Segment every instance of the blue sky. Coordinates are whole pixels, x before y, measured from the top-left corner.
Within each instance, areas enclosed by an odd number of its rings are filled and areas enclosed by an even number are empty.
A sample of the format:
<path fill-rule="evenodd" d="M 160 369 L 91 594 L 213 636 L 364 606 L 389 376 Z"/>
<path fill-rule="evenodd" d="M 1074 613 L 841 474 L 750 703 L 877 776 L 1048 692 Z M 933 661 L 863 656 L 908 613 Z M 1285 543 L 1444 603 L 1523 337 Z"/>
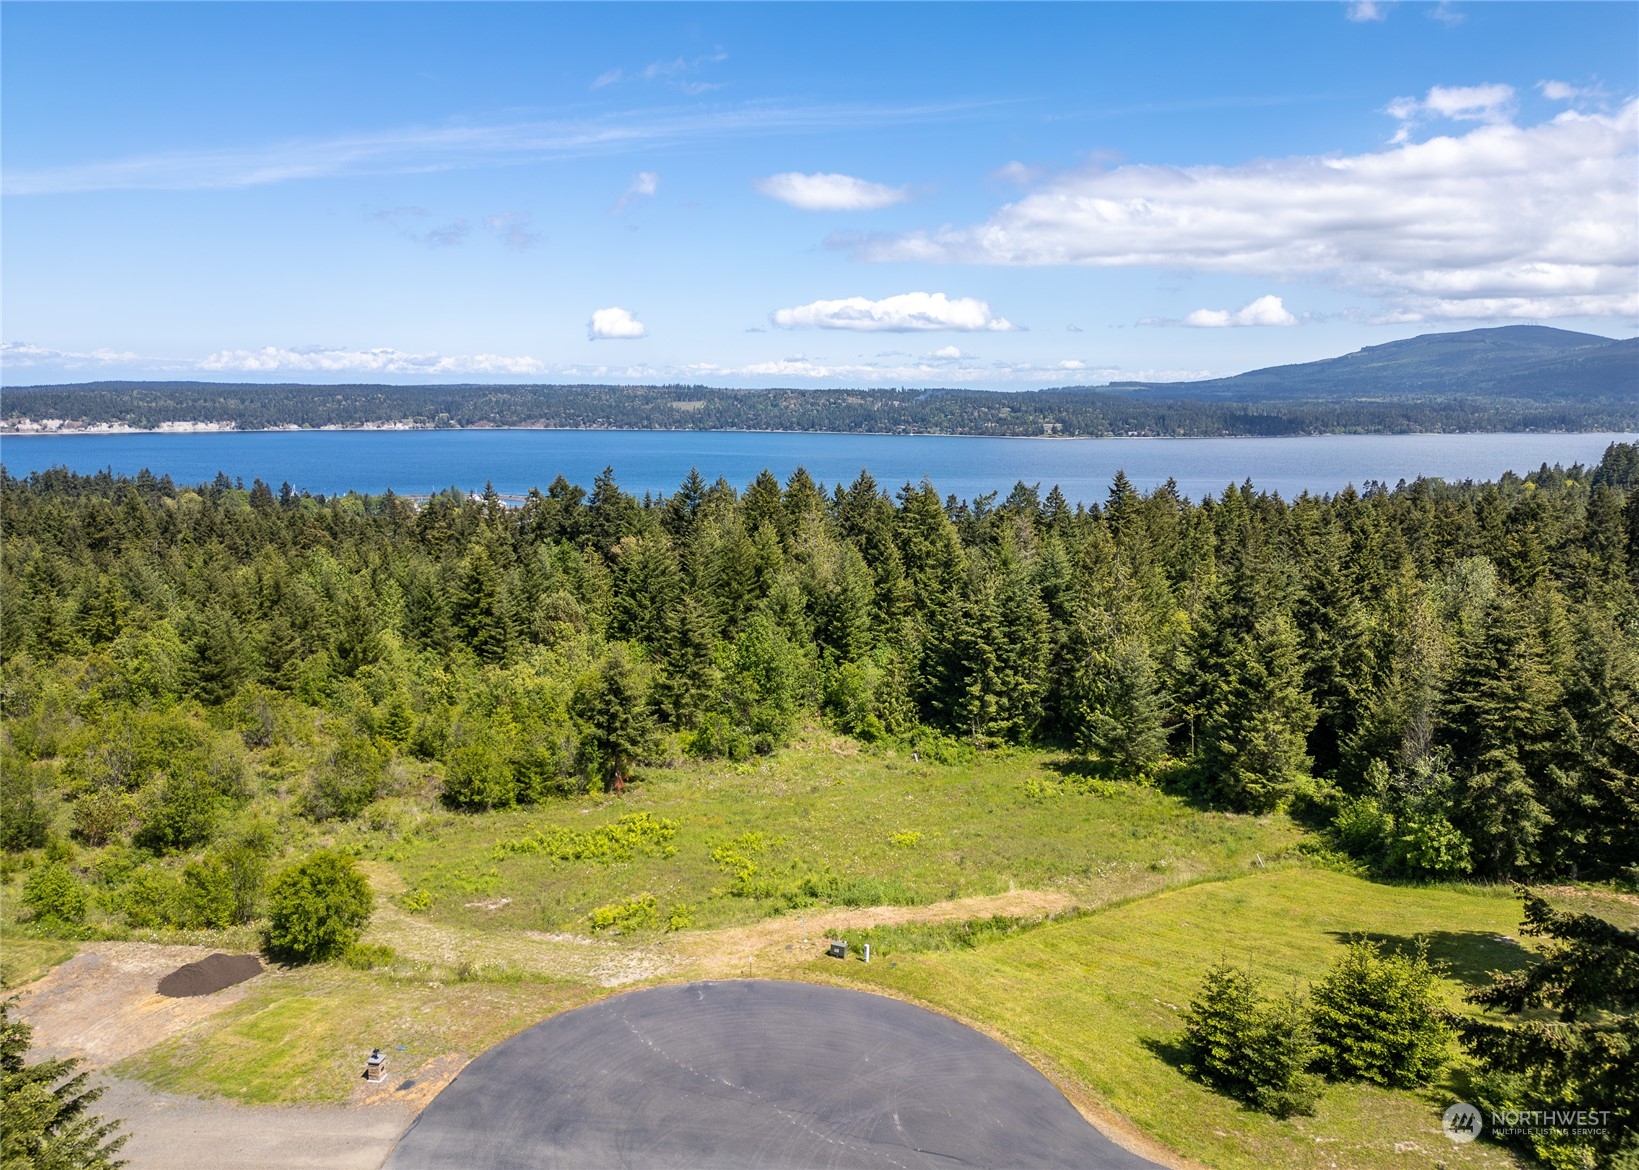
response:
<path fill-rule="evenodd" d="M 1424 332 L 1531 321 L 1622 337 L 1639 327 L 1638 5 L 1361 3 L 1004 5 L 4 4 L 0 375 L 7 385 L 116 378 L 294 381 L 657 381 L 736 385 L 960 385 L 1007 388 L 1195 377 L 1321 357 Z"/>

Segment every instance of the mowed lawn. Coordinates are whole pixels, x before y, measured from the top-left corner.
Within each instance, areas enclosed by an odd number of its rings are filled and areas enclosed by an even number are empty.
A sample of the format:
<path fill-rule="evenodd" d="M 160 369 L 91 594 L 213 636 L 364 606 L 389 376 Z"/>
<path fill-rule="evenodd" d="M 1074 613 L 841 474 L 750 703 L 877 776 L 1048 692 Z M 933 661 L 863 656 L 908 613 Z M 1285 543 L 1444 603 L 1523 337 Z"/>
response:
<path fill-rule="evenodd" d="M 833 875 L 837 886 L 822 903 L 911 905 L 1014 889 L 1061 888 L 1088 905 L 1212 874 L 1240 871 L 1289 848 L 1300 836 L 1289 820 L 1203 812 L 1151 786 L 1105 784 L 1088 791 L 1057 755 L 1024 751 L 992 753 L 951 766 L 916 760 L 905 751 L 862 751 L 851 741 L 818 737 L 779 756 L 745 765 L 691 764 L 649 771 L 621 797 L 591 796 L 505 812 L 435 816 L 393 842 L 361 825 L 352 836 L 367 857 L 387 863 L 399 876 L 413 912 L 435 923 L 491 930 L 587 931 L 592 909 L 645 894 L 654 895 L 664 916 L 674 905 L 690 906 L 693 927 L 708 928 L 750 921 L 791 908 L 777 897 L 733 895 L 733 875 L 711 853 L 728 845 L 756 863 L 759 877 L 781 883 Z M 585 834 L 635 812 L 675 822 L 676 832 L 662 851 L 637 852 L 625 860 L 557 860 L 538 854 L 497 855 L 496 844 L 564 827 Z M 749 833 L 758 839 L 755 848 L 739 843 Z"/>
<path fill-rule="evenodd" d="M 896 952 L 891 933 L 878 941 L 872 963 L 816 960 L 811 973 L 899 993 L 991 1029 L 1039 1066 L 1178 1152 L 1222 1170 L 1265 1170 L 1272 1167 L 1361 1170 L 1379 1167 L 1512 1166 L 1511 1154 L 1486 1142 L 1454 1147 L 1440 1132 L 1440 1112 L 1461 1094 L 1460 1072 L 1422 1092 L 1391 1091 L 1357 1084 L 1329 1086 L 1314 1117 L 1282 1121 L 1250 1111 L 1190 1080 L 1178 1067 L 1181 1017 L 1208 966 L 1221 959 L 1251 966 L 1272 993 L 1305 988 L 1339 958 L 1350 935 L 1362 932 L 1401 945 L 1426 936 L 1432 957 L 1449 965 L 1443 989 L 1456 1006 L 1465 987 L 1485 982 L 1487 970 L 1521 965 L 1528 953 L 1507 937 L 1518 935 L 1519 903 L 1506 889 L 1393 887 L 1318 869 L 1288 868 L 1163 892 L 968 949 Z"/>

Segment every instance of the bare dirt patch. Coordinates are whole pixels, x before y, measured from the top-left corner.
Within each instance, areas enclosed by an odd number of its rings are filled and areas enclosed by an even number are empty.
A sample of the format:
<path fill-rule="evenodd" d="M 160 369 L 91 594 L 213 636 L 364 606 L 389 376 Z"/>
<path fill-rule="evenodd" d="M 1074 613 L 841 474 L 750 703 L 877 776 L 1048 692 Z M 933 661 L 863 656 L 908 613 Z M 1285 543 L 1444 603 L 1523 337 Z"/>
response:
<path fill-rule="evenodd" d="M 848 930 L 880 925 L 949 922 L 1001 915 L 1028 916 L 1056 913 L 1072 908 L 1077 900 L 1067 892 L 1048 890 L 1014 890 L 1005 893 L 964 898 L 912 907 L 890 906 L 827 909 L 803 914 L 790 914 L 745 926 L 676 934 L 668 938 L 665 949 L 678 965 L 677 974 L 695 978 L 775 974 L 778 969 L 811 960 L 830 937 Z"/>
<path fill-rule="evenodd" d="M 19 992 L 18 1015 L 32 1026 L 34 1049 L 53 1056 L 74 1056 L 99 1069 L 153 1046 L 242 1000 L 250 983 L 243 983 L 209 994 L 174 999 L 157 993 L 158 980 L 186 964 L 198 961 L 212 953 L 210 948 L 125 942 L 94 942 L 83 945 L 79 953 Z"/>

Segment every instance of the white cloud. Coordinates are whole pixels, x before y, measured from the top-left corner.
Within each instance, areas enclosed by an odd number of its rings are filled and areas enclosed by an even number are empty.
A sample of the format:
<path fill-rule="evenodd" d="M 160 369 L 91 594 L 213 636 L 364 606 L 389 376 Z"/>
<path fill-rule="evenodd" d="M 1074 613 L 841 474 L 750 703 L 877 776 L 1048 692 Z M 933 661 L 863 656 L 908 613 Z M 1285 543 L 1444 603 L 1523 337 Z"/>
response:
<path fill-rule="evenodd" d="M 1386 19 L 1387 13 L 1385 5 L 1377 3 L 1376 0 L 1355 0 L 1347 6 L 1346 16 L 1349 21 L 1356 22 L 1378 22 Z"/>
<path fill-rule="evenodd" d="M 414 384 L 439 380 L 504 380 L 522 378 L 546 381 L 654 384 L 707 381 L 725 385 L 764 386 L 794 381 L 838 385 L 911 385 L 1033 388 L 1047 386 L 1096 385 L 1115 380 L 1157 382 L 1190 380 L 1218 376 L 1222 371 L 1195 369 L 1124 369 L 1076 358 L 1053 361 L 987 361 L 947 346 L 919 358 L 897 350 L 845 360 L 799 354 L 741 365 L 620 363 L 553 363 L 532 357 L 488 354 L 455 355 L 404 352 L 388 347 L 368 349 L 269 346 L 253 349 L 225 349 L 200 358 L 163 358 L 101 349 L 84 352 L 58 351 L 15 341 L 0 346 L 0 362 L 7 371 L 27 368 L 60 373 L 95 368 L 99 377 L 167 374 L 227 376 L 266 380 L 348 381 L 368 377 Z"/>
<path fill-rule="evenodd" d="M 587 335 L 589 340 L 616 340 L 639 339 L 647 336 L 647 328 L 626 309 L 618 307 L 595 309 L 588 324 Z"/>
<path fill-rule="evenodd" d="M 797 208 L 809 211 L 845 211 L 872 210 L 904 202 L 910 197 L 904 188 L 896 188 L 837 173 L 804 174 L 795 172 L 787 172 L 756 180 L 754 187 L 763 194 Z"/>
<path fill-rule="evenodd" d="M 1183 324 L 1196 327 L 1261 326 L 1284 326 L 1297 324 L 1297 318 L 1284 308 L 1281 297 L 1266 295 L 1253 301 L 1237 311 L 1202 309 L 1196 310 L 1185 316 Z"/>
<path fill-rule="evenodd" d="M 1639 101 L 1612 114 L 1567 111 L 1534 127 L 1493 120 L 1457 136 L 1441 136 L 1361 155 L 1304 156 L 1227 166 L 1130 165 L 1063 176 L 1047 187 L 999 209 L 985 223 L 886 237 L 834 241 L 868 260 L 1014 265 L 1136 266 L 1322 280 L 1379 297 L 1407 320 L 1639 316 L 1639 181 Z M 1431 90 L 1431 103 L 1455 116 L 1484 120 L 1498 107 L 1503 87 Z"/>
<path fill-rule="evenodd" d="M 140 360 L 135 353 L 114 351 L 106 348 L 78 352 L 54 350 L 24 342 L 0 342 L 0 367 L 29 367 L 45 365 L 57 365 L 72 367 L 126 363 Z"/>
<path fill-rule="evenodd" d="M 650 171 L 642 171 L 633 176 L 632 181 L 611 209 L 611 213 L 618 214 L 636 200 L 653 197 L 658 189 L 658 173 Z"/>
<path fill-rule="evenodd" d="M 771 316 L 773 323 L 782 328 L 819 328 L 870 332 L 977 331 L 1014 331 L 1019 328 L 1005 319 L 994 316 L 987 303 L 971 298 L 950 299 L 943 293 L 930 293 L 917 291 L 873 301 L 863 297 L 816 301 L 806 305 L 776 310 Z"/>
<path fill-rule="evenodd" d="M 1422 103 L 1423 108 L 1433 114 L 1459 120 L 1501 121 L 1511 116 L 1514 106 L 1515 91 L 1512 86 L 1504 84 L 1488 84 L 1468 87 L 1431 87 Z"/>
<path fill-rule="evenodd" d="M 261 373 L 275 372 L 408 374 L 429 376 L 460 373 L 483 374 L 538 374 L 547 369 L 546 364 L 532 357 L 510 357 L 488 354 L 447 356 L 434 353 L 407 353 L 391 348 L 356 350 L 324 348 L 283 348 L 270 346 L 254 350 L 237 349 L 218 351 L 192 364 L 195 369 L 214 372 Z"/>

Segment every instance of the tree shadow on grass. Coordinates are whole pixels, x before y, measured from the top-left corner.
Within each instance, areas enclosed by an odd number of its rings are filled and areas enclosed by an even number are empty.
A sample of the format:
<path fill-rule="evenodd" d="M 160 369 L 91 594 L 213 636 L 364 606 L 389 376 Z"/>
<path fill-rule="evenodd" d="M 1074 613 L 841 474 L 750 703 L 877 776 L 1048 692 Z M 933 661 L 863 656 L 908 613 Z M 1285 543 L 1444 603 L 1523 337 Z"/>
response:
<path fill-rule="evenodd" d="M 1484 931 L 1435 931 L 1417 936 L 1411 936 L 1373 932 L 1327 932 L 1344 944 L 1359 936 L 1381 945 L 1388 952 L 1414 952 L 1420 940 L 1426 943 L 1429 961 L 1453 979 L 1471 987 L 1488 986 L 1493 972 L 1512 972 L 1531 965 L 1531 956 L 1517 941 Z"/>
<path fill-rule="evenodd" d="M 1113 779 L 1109 769 L 1099 761 L 1075 756 L 1069 756 L 1045 761 L 1044 767 L 1063 776 L 1087 779 Z"/>
<path fill-rule="evenodd" d="M 1141 1045 L 1168 1065 L 1186 1076 L 1189 1053 L 1180 1036 L 1150 1036 L 1139 1039 Z"/>

